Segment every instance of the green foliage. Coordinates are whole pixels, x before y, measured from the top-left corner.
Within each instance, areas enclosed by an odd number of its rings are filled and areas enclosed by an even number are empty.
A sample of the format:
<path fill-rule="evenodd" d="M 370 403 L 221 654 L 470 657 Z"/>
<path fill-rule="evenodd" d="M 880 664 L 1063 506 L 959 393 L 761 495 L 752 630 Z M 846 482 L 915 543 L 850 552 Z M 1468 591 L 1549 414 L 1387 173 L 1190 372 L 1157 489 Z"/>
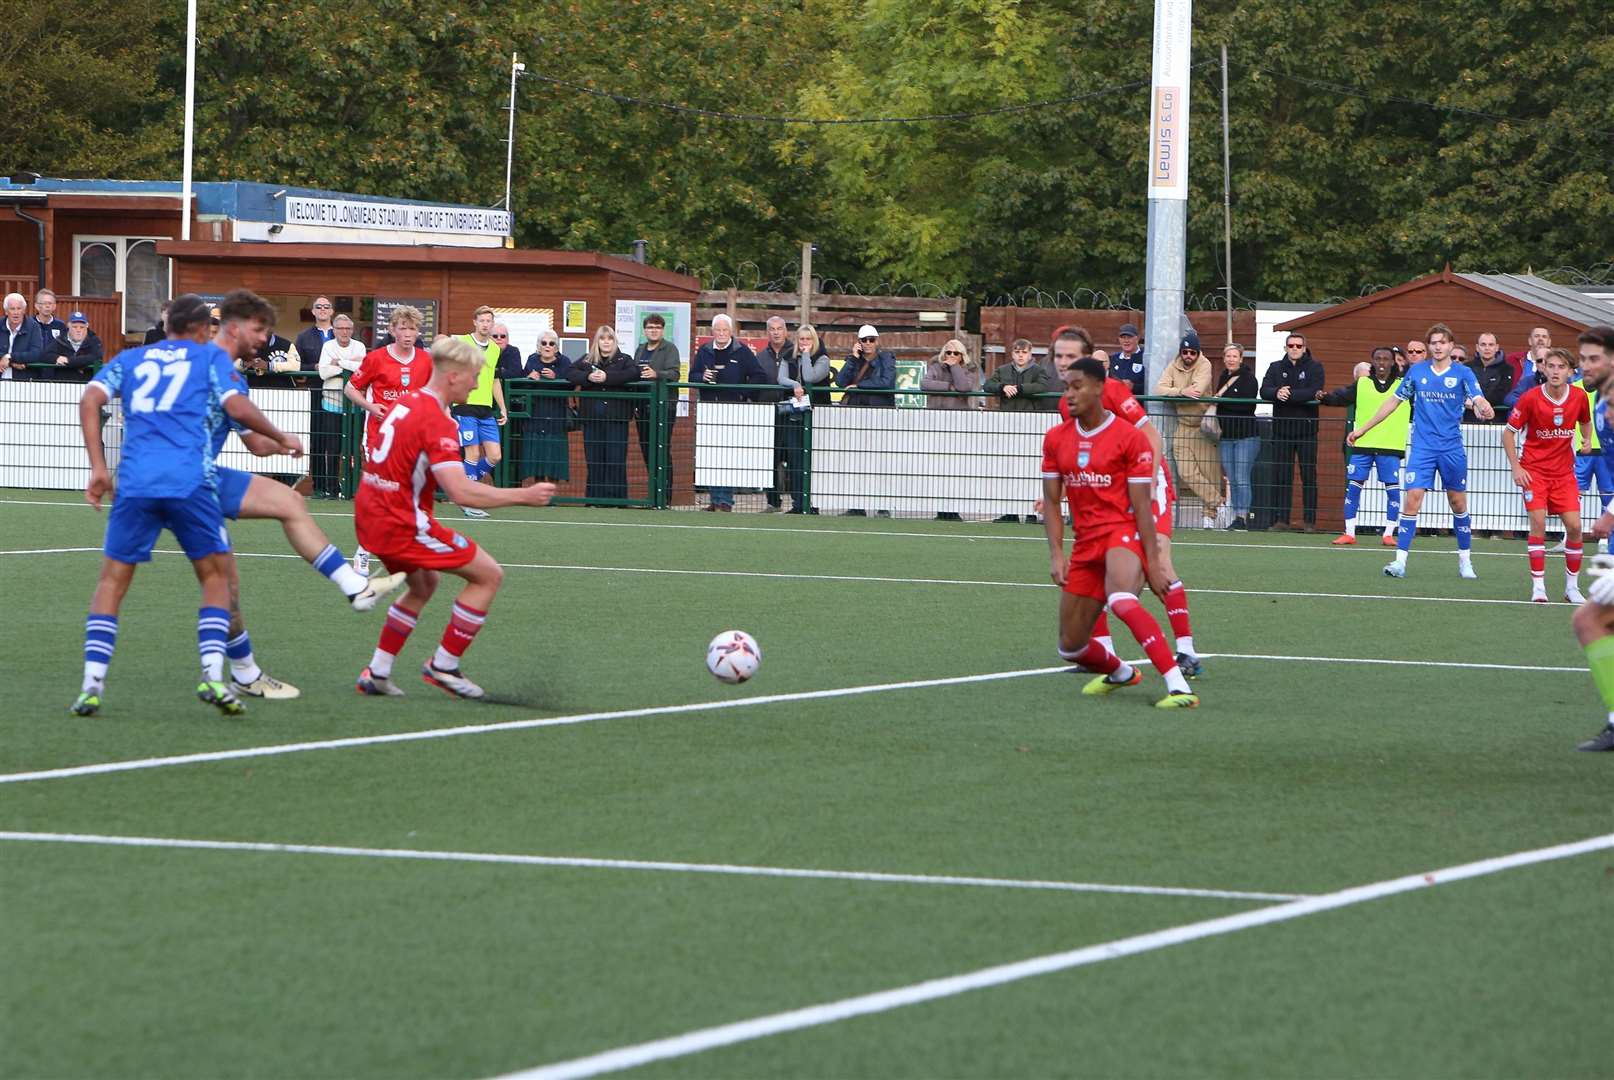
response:
<path fill-rule="evenodd" d="M 32 169 L 46 175 L 153 175 L 178 148 L 178 137 L 158 124 L 172 95 L 159 84 L 159 67 L 175 38 L 161 30 L 168 5 L 157 0 L 6 0 L 0 7 L 0 99 L 5 103 L 0 112 L 0 164 L 8 171 Z"/>
<path fill-rule="evenodd" d="M 333 0 L 203 0 L 196 174 L 492 205 L 503 196 L 508 55 L 517 50 L 534 76 L 520 84 L 513 200 L 519 244 L 619 250 L 644 237 L 656 262 L 701 274 L 773 277 L 793 266 L 800 240 L 819 242 L 818 272 L 861 282 L 928 282 L 985 297 L 1024 286 L 1140 295 L 1144 269 L 1147 88 L 1150 63 L 1151 6 L 1131 0 L 957 0 L 813 0 L 755 7 L 726 0 L 545 0 L 544 4 L 381 0 L 361 17 Z M 1614 218 L 1610 150 L 1614 129 L 1614 30 L 1599 7 L 1556 0 L 1403 4 L 1398 0 L 1201 0 L 1196 9 L 1190 184 L 1189 291 L 1206 294 L 1223 284 L 1219 44 L 1230 44 L 1235 286 L 1244 297 L 1321 298 L 1454 265 L 1480 270 L 1601 264 Z M 11 166 L 82 175 L 177 176 L 184 7 L 173 0 L 2 1 L 13 11 L 0 55 L 8 107 L 0 123 Z M 700 117 L 605 96 L 660 100 L 699 109 L 832 120 L 968 112 L 1066 98 L 1068 103 L 1015 113 L 918 123 L 792 125 Z"/>

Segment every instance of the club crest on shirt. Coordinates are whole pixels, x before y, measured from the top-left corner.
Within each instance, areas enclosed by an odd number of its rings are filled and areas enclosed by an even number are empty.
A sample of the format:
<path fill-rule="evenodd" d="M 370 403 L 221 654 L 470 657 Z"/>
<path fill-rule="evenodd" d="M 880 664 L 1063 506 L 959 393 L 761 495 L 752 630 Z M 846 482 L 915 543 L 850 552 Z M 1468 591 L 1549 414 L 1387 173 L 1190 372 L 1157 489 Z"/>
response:
<path fill-rule="evenodd" d="M 1459 379 L 1454 376 L 1447 376 L 1443 378 L 1444 386 L 1448 389 L 1453 389 L 1458 385 Z"/>
<path fill-rule="evenodd" d="M 1086 450 L 1078 451 L 1077 460 L 1078 467 L 1082 469 L 1086 469 L 1090 463 L 1091 457 L 1090 453 Z"/>
<path fill-rule="evenodd" d="M 1554 426 L 1563 426 L 1563 412 L 1555 412 L 1553 416 L 1553 422 Z"/>
<path fill-rule="evenodd" d="M 411 379 L 409 370 L 405 369 L 401 371 L 401 385 L 407 388 L 410 384 Z"/>

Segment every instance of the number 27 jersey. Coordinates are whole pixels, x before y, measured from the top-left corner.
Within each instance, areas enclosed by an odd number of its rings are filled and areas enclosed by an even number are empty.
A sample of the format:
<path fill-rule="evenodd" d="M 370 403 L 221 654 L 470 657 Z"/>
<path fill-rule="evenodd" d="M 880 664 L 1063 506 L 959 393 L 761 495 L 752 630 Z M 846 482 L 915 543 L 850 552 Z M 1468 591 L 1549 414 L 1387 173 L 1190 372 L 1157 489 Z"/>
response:
<path fill-rule="evenodd" d="M 461 470 L 458 428 L 441 401 L 427 389 L 399 396 L 385 420 L 379 424 L 378 435 L 371 445 L 355 501 L 355 524 L 359 543 L 372 552 L 395 551 L 429 529 L 436 486 L 432 467 L 445 464 Z"/>
<path fill-rule="evenodd" d="M 1130 492 L 1132 484 L 1151 485 L 1156 467 L 1152 447 L 1143 432 L 1108 412 L 1097 429 L 1084 430 L 1075 419 L 1051 428 L 1045 436 L 1043 450 L 1043 478 L 1059 478 L 1064 486 L 1078 544 L 1106 536 L 1117 527 L 1134 523 Z"/>

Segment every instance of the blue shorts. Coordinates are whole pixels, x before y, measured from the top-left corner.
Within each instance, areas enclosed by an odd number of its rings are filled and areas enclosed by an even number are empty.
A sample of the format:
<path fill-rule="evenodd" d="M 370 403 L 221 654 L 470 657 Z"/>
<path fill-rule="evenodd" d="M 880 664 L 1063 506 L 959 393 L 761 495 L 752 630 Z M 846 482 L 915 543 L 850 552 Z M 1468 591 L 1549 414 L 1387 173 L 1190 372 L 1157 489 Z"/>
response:
<path fill-rule="evenodd" d="M 1614 493 L 1614 471 L 1608 458 L 1600 454 L 1576 455 L 1575 464 L 1575 473 L 1578 486 L 1582 493 L 1590 492 L 1594 478 L 1599 493 L 1605 495 Z"/>
<path fill-rule="evenodd" d="M 1349 462 L 1347 476 L 1348 481 L 1365 485 L 1375 471 L 1380 482 L 1387 488 L 1396 488 L 1399 479 L 1401 460 L 1398 456 L 1384 453 L 1356 451 L 1352 453 Z"/>
<path fill-rule="evenodd" d="M 215 483 L 219 507 L 223 517 L 232 520 L 238 519 L 242 502 L 254 474 L 221 466 L 216 468 Z"/>
<path fill-rule="evenodd" d="M 495 417 L 456 416 L 461 446 L 466 447 L 484 443 L 500 444 L 501 439 L 499 426 Z"/>
<path fill-rule="evenodd" d="M 228 553 L 231 549 L 218 498 L 205 485 L 183 498 L 151 498 L 121 495 L 116 497 L 109 515 L 103 552 L 109 559 L 128 564 L 148 562 L 156 541 L 164 527 L 173 534 L 188 558 L 194 561 L 213 554 Z"/>
<path fill-rule="evenodd" d="M 1443 451 L 1426 451 L 1414 447 L 1408 451 L 1404 469 L 1402 486 L 1404 490 L 1430 490 L 1436 486 L 1435 479 L 1438 473 L 1442 488 L 1448 492 L 1466 492 L 1467 461 L 1466 448 L 1461 447 Z"/>

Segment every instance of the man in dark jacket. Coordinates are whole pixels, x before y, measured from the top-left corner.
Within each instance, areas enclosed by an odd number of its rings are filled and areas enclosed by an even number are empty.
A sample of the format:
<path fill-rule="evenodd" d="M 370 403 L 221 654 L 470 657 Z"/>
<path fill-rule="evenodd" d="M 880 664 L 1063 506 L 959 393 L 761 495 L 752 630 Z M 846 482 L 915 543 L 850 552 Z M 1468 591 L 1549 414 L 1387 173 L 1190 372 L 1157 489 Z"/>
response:
<path fill-rule="evenodd" d="M 295 340 L 295 351 L 301 371 L 316 371 L 324 344 L 335 337 L 333 328 L 334 310 L 332 302 L 328 297 L 318 296 L 313 299 L 310 306 L 315 325 L 300 332 Z"/>
<path fill-rule="evenodd" d="M 794 356 L 795 346 L 789 339 L 788 327 L 783 318 L 774 315 L 766 321 L 768 344 L 756 354 L 759 371 L 758 384 L 769 388 L 754 391 L 753 400 L 760 402 L 777 403 L 784 399 L 785 392 L 779 381 L 780 370 L 788 371 Z M 779 427 L 788 421 L 784 414 L 775 412 L 776 423 L 774 447 L 774 474 L 784 463 L 783 453 L 785 442 Z M 774 485 L 765 490 L 766 512 L 778 512 L 782 510 L 782 502 L 778 486 Z"/>
<path fill-rule="evenodd" d="M 1496 336 L 1489 331 L 1479 335 L 1475 347 L 1476 355 L 1467 361 L 1467 366 L 1477 375 L 1484 396 L 1496 411 L 1499 423 L 1507 414 L 1503 404 L 1516 378 L 1512 366 L 1500 349 Z M 1470 408 L 1464 412 L 1464 423 L 1479 423 Z"/>
<path fill-rule="evenodd" d="M 28 316 L 26 299 L 19 293 L 10 293 L 3 301 L 4 319 L 0 323 L 0 379 L 25 379 L 30 376 L 26 365 L 41 363 L 46 357 L 46 350 L 39 322 Z"/>
<path fill-rule="evenodd" d="M 643 324 L 644 341 L 639 344 L 634 357 L 641 379 L 661 381 L 664 400 L 662 408 L 660 442 L 663 447 L 670 446 L 672 432 L 677 416 L 677 390 L 669 387 L 681 378 L 681 359 L 677 347 L 665 338 L 665 320 L 662 315 L 652 312 L 645 317 Z M 650 467 L 651 403 L 647 401 L 635 404 L 636 426 L 641 452 L 648 471 Z"/>
<path fill-rule="evenodd" d="M 982 391 L 996 396 L 998 407 L 1005 411 L 1031 411 L 1056 408 L 1058 403 L 1041 399 L 1037 396 L 1055 391 L 1059 386 L 1048 376 L 1046 367 L 1034 362 L 1029 340 L 1022 345 L 1017 341 L 1011 351 L 1011 363 L 1000 364 L 982 386 Z"/>
<path fill-rule="evenodd" d="M 699 348 L 691 368 L 690 382 L 714 384 L 721 388 L 701 389 L 698 396 L 701 403 L 732 403 L 747 402 L 752 399 L 752 392 L 738 387 L 762 383 L 761 370 L 751 349 L 733 336 L 733 323 L 726 314 L 719 314 L 712 319 L 712 340 Z M 736 490 L 731 487 L 711 487 L 708 510 L 732 512 Z"/>
<path fill-rule="evenodd" d="M 57 317 L 58 300 L 54 291 L 47 289 L 39 289 L 36 293 L 34 301 L 35 319 L 41 327 L 46 360 L 55 356 L 55 343 L 65 337 L 67 332 L 67 324 Z"/>
<path fill-rule="evenodd" d="M 1293 465 L 1298 464 L 1302 486 L 1304 532 L 1315 533 L 1318 499 L 1317 474 L 1318 435 L 1318 405 L 1325 392 L 1325 373 L 1322 364 L 1312 357 L 1303 334 L 1291 333 L 1286 340 L 1285 357 L 1269 366 L 1261 383 L 1260 398 L 1274 404 L 1270 461 L 1274 470 L 1271 495 L 1272 530 L 1289 530 L 1292 503 Z"/>
<path fill-rule="evenodd" d="M 171 302 L 170 300 L 163 300 L 155 324 L 145 332 L 143 344 L 149 345 L 162 341 L 167 337 L 165 321 Z"/>
<path fill-rule="evenodd" d="M 67 332 L 55 342 L 52 352 L 58 369 L 47 376 L 58 380 L 88 382 L 95 370 L 104 362 L 104 347 L 98 336 L 90 330 L 85 313 L 74 311 L 67 324 Z"/>
<path fill-rule="evenodd" d="M 895 371 L 895 355 L 878 347 L 879 335 L 874 325 L 864 324 L 859 331 L 859 339 L 852 355 L 847 357 L 835 378 L 836 386 L 855 390 L 843 396 L 842 403 L 853 406 L 876 407 L 894 407 Z M 887 391 L 884 393 L 873 393 L 867 391 Z"/>
<path fill-rule="evenodd" d="M 1120 326 L 1118 333 L 1119 350 L 1109 358 L 1109 377 L 1129 383 L 1135 396 L 1142 396 L 1146 393 L 1147 381 L 1147 367 L 1143 351 L 1139 341 L 1138 327 L 1130 322 Z"/>

